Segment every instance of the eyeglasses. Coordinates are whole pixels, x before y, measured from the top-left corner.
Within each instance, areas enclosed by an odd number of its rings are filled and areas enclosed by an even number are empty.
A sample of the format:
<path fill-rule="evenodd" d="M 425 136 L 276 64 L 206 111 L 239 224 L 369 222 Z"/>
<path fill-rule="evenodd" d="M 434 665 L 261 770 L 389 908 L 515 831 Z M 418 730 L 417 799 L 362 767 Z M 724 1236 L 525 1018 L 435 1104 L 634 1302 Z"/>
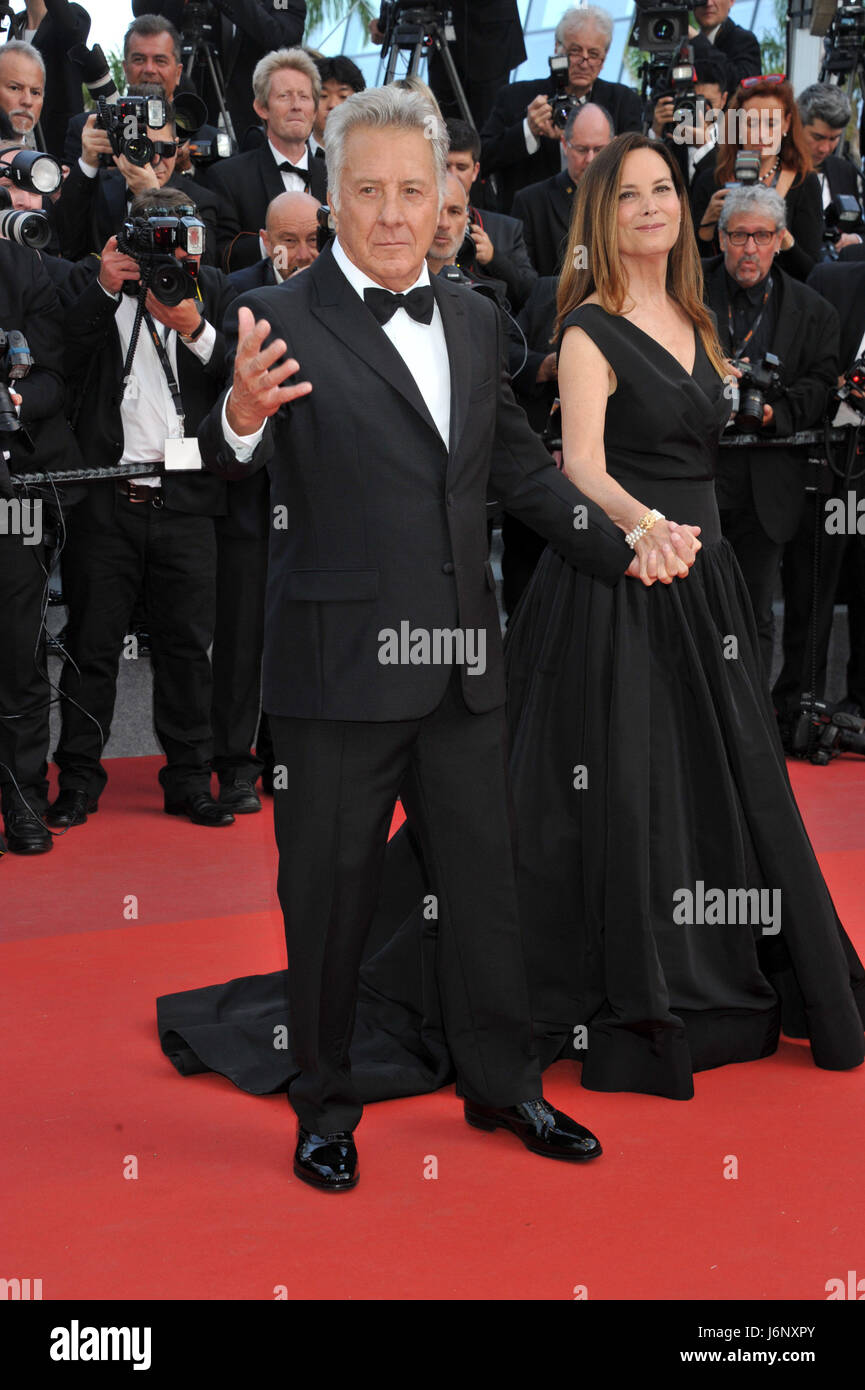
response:
<path fill-rule="evenodd" d="M 733 247 L 742 247 L 746 245 L 749 239 L 753 239 L 756 245 L 765 247 L 769 245 L 781 229 L 776 229 L 772 231 L 765 229 L 761 229 L 753 232 L 740 230 L 725 233 L 728 240 Z"/>
<path fill-rule="evenodd" d="M 598 155 L 605 146 L 600 146 L 594 147 L 574 144 L 570 141 L 565 141 L 568 147 L 577 157 L 582 158 L 591 155 Z"/>
<path fill-rule="evenodd" d="M 583 59 L 588 63 L 594 64 L 602 61 L 605 57 L 605 53 L 594 49 L 586 50 L 577 45 L 573 45 L 564 50 L 569 59 L 573 58 L 579 61 Z"/>
<path fill-rule="evenodd" d="M 753 76 L 742 79 L 739 84 L 740 89 L 749 89 L 761 84 L 779 84 L 787 81 L 785 73 L 777 73 L 760 76 Z"/>

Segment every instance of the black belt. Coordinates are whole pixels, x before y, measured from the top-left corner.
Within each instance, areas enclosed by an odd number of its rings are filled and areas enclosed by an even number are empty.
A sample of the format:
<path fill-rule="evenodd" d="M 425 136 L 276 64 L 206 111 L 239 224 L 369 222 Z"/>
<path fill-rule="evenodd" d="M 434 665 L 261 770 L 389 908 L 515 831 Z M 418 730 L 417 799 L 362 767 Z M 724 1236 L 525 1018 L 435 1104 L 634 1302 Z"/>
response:
<path fill-rule="evenodd" d="M 164 506 L 164 496 L 161 482 L 156 485 L 144 485 L 135 479 L 121 478 L 116 480 L 119 492 L 125 499 L 133 503 L 144 503 L 151 502 L 156 506 Z"/>

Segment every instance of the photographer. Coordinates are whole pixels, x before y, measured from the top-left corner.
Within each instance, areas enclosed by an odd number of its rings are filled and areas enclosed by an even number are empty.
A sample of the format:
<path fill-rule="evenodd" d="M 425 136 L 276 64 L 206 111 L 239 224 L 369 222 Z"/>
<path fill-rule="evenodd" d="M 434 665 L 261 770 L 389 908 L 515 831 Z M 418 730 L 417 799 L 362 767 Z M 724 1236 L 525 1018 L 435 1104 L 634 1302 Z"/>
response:
<path fill-rule="evenodd" d="M 47 807 L 50 687 L 48 679 L 43 624 L 50 556 L 58 523 L 59 506 L 75 498 L 50 485 L 12 489 L 7 474 L 81 467 L 77 444 L 66 422 L 61 308 L 38 252 L 0 238 L 0 328 L 7 334 L 23 332 L 33 362 L 25 376 L 8 385 L 22 428 L 15 429 L 15 415 L 0 411 L 0 448 L 9 459 L 0 462 L 0 788 L 7 849 L 18 854 L 37 854 L 52 850 L 53 839 L 40 818 Z M 0 185 L 8 189 L 15 209 L 39 211 L 41 195 L 17 187 L 3 174 Z M 18 148 L 0 147 L 0 172 Z"/>
<path fill-rule="evenodd" d="M 346 101 L 352 94 L 366 90 L 366 84 L 360 69 L 348 58 L 342 55 L 314 59 L 320 77 L 321 89 L 313 130 L 309 138 L 309 144 L 313 157 L 324 159 L 326 122 L 331 110 Z"/>
<path fill-rule="evenodd" d="M 574 195 L 580 179 L 591 162 L 615 135 L 612 119 L 608 113 L 592 101 L 571 111 L 561 139 L 566 161 L 566 168 L 550 178 L 528 186 L 517 194 L 513 206 L 514 216 L 520 219 L 525 230 L 525 238 L 531 261 L 540 276 L 559 275 L 567 241 Z"/>
<path fill-rule="evenodd" d="M 39 54 L 44 68 L 44 107 L 41 117 L 41 124 L 46 150 L 59 160 L 63 158 L 64 141 L 69 119 L 83 110 L 82 79 L 82 65 L 69 57 L 69 51 L 85 44 L 91 25 L 90 16 L 82 6 L 63 0 L 27 0 L 26 10 L 10 19 L 9 38 L 22 40 L 29 33 L 33 50 Z"/>
<path fill-rule="evenodd" d="M 812 690 L 819 700 L 824 697 L 828 653 L 838 589 L 845 576 L 849 579 L 848 608 L 849 652 L 846 696 L 840 707 L 861 717 L 865 712 L 865 538 L 856 528 L 827 526 L 832 500 L 842 502 L 842 514 L 849 515 L 850 493 L 857 510 L 865 495 L 865 478 L 855 476 L 863 466 L 863 458 L 857 452 L 848 481 L 824 467 L 813 478 L 817 490 L 809 491 L 798 531 L 785 549 L 783 564 L 784 606 L 784 664 L 772 691 L 783 735 L 797 719 L 803 694 Z M 847 371 L 865 352 L 865 265 L 823 263 L 813 270 L 807 283 L 835 308 L 840 320 L 840 363 Z M 830 403 L 830 414 L 838 424 L 860 424 L 865 398 L 854 392 L 838 413 Z M 836 465 L 843 470 L 846 445 L 837 443 L 832 449 Z M 819 531 L 819 577 L 814 595 L 815 530 Z M 816 616 L 815 630 L 811 633 L 812 610 Z M 816 680 L 812 678 L 812 636 L 814 668 Z"/>
<path fill-rule="evenodd" d="M 53 826 L 79 826 L 95 808 L 108 776 L 99 758 L 112 723 L 118 666 L 133 606 L 142 586 L 147 596 L 154 681 L 154 724 L 167 759 L 159 774 L 166 811 L 205 826 L 225 826 L 234 818 L 211 798 L 211 671 L 208 654 L 214 631 L 215 573 L 214 517 L 226 512 L 225 484 L 201 470 L 195 437 L 200 422 L 224 385 L 225 343 L 219 324 L 234 292 L 218 271 L 202 266 L 183 242 L 194 246 L 200 224 L 179 222 L 195 209 L 178 190 L 165 188 L 135 197 L 128 226 L 122 233 L 136 250 L 135 258 L 119 249 L 116 236 L 106 243 L 98 272 L 66 312 L 67 368 L 79 407 L 75 429 L 84 457 L 90 467 L 111 467 L 121 462 L 156 467 L 157 473 L 89 483 L 86 495 L 69 516 L 63 585 L 69 607 L 68 654 L 59 685 L 67 696 L 56 759 L 61 792 L 46 817 Z M 133 329 L 141 274 L 153 270 L 151 217 L 177 217 L 173 257 L 166 256 L 159 294 L 169 295 L 164 281 L 175 279 L 187 294 L 171 307 L 151 290 L 125 389 L 122 375 Z"/>
<path fill-rule="evenodd" d="M 239 146 L 243 148 L 243 139 L 248 129 L 258 124 L 252 100 L 253 72 L 259 61 L 270 51 L 297 46 L 302 40 L 306 11 L 305 0 L 237 0 L 213 0 L 205 8 L 211 11 L 213 38 L 206 41 L 220 59 L 225 88 L 223 95 Z M 185 37 L 189 30 L 186 0 L 132 0 L 132 11 L 137 17 L 145 14 L 165 16 Z M 215 89 L 206 65 L 202 64 L 196 70 L 196 84 L 208 107 L 209 120 L 215 125 L 219 124 L 220 111 Z"/>
<path fill-rule="evenodd" d="M 502 86 L 508 82 L 509 73 L 526 60 L 526 53 L 517 0 L 450 0 L 444 7 L 452 11 L 455 36 L 450 51 L 474 121 L 478 129 L 482 127 Z M 429 60 L 429 84 L 445 116 L 462 117 L 454 96 L 452 86 L 443 64 L 434 52 Z M 372 42 L 379 43 L 385 38 L 381 14 L 369 27 Z"/>
<path fill-rule="evenodd" d="M 729 71 L 722 55 L 695 61 L 694 68 L 696 75 L 694 90 L 699 101 L 694 122 L 681 131 L 675 124 L 676 99 L 673 95 L 661 97 L 654 106 L 652 118 L 651 133 L 654 138 L 663 138 L 676 159 L 682 173 L 686 188 L 690 191 L 697 173 L 714 167 L 718 133 L 718 115 L 723 112 L 728 99 Z"/>
<path fill-rule="evenodd" d="M 194 202 L 206 228 L 204 264 L 217 264 L 217 244 L 222 218 L 219 197 L 189 176 L 176 171 L 179 143 L 174 111 L 166 102 L 166 124 L 160 128 L 144 127 L 144 134 L 154 148 L 149 163 L 139 165 L 123 154 L 115 155 L 109 133 L 98 125 L 96 115 L 89 115 L 82 130 L 82 154 L 67 176 L 54 209 L 61 252 L 68 260 L 77 260 L 99 251 L 127 213 L 132 199 L 140 193 L 166 186 L 179 190 Z M 127 95 L 143 97 L 164 96 L 160 86 L 134 86 Z M 110 160 L 114 167 L 105 167 L 102 160 Z"/>
<path fill-rule="evenodd" d="M 814 170 L 820 182 L 824 214 L 839 194 L 854 198 L 861 204 L 863 196 L 862 178 L 853 161 L 835 154 L 852 114 L 850 101 L 842 89 L 835 84 L 815 83 L 804 90 L 797 98 L 804 140 L 810 154 Z M 854 230 L 845 231 L 833 241 L 834 251 L 839 252 L 850 246 L 857 246 L 863 242 L 861 217 Z"/>
<path fill-rule="evenodd" d="M 773 261 L 785 232 L 785 204 L 777 192 L 756 185 L 729 191 L 719 218 L 722 256 L 705 265 L 705 300 L 716 316 L 722 349 L 738 368 L 741 408 L 747 372 L 758 370 L 769 352 L 781 360 L 777 378 L 764 391 L 759 433 L 784 437 L 821 424 L 828 394 L 838 375 L 838 321 L 835 312 L 815 292 L 791 278 Z M 723 533 L 735 550 L 754 609 L 766 680 L 770 680 L 773 646 L 772 600 L 784 545 L 796 532 L 804 504 L 807 449 L 753 446 L 721 448 L 715 487 Z"/>
<path fill-rule="evenodd" d="M 36 148 L 38 128 L 43 107 L 45 88 L 45 69 L 43 60 L 37 49 L 19 40 L 10 40 L 0 48 L 0 109 L 8 116 L 13 132 L 21 137 L 26 145 Z"/>
<path fill-rule="evenodd" d="M 705 0 L 705 3 L 692 5 L 698 28 L 689 29 L 695 60 L 711 56 L 713 52 L 719 52 L 726 60 L 731 78 L 731 90 L 735 89 L 743 79 L 762 75 L 762 61 L 759 41 L 753 33 L 734 23 L 728 16 L 734 0 Z"/>
<path fill-rule="evenodd" d="M 525 243 L 522 224 L 517 217 L 485 210 L 481 212 L 469 205 L 469 233 L 475 245 L 474 271 L 479 279 L 487 278 L 504 281 L 511 304 L 516 310 L 524 303 L 537 276 Z M 464 121 L 452 118 L 445 122 L 449 139 L 448 170 L 460 180 L 470 201 L 480 170 L 480 139 L 475 130 Z"/>
<path fill-rule="evenodd" d="M 327 175 L 324 161 L 311 156 L 309 142 L 321 93 L 320 76 L 313 60 L 302 49 L 285 49 L 269 54 L 259 62 L 254 72 L 255 111 L 265 124 L 267 140 L 263 146 L 235 156 L 210 171 L 207 185 L 217 193 L 224 207 L 219 250 L 224 268 L 230 271 L 254 264 L 260 258 L 259 233 L 270 201 L 283 191 L 309 191 L 321 204 L 326 198 Z"/>
<path fill-rule="evenodd" d="M 561 133 L 568 115 L 563 110 L 558 124 L 554 121 L 552 103 L 558 87 L 552 75 L 547 79 L 523 81 L 503 87 L 481 132 L 482 144 L 481 166 L 485 178 L 495 173 L 499 184 L 499 207 L 509 213 L 518 190 L 559 173 L 562 167 Z M 639 131 L 642 125 L 639 93 L 619 83 L 606 82 L 599 78 L 612 38 L 612 20 L 608 12 L 594 5 L 566 9 L 555 31 L 555 53 L 569 58 L 564 96 L 579 105 L 592 101 L 609 111 L 617 134 L 632 130 Z"/>

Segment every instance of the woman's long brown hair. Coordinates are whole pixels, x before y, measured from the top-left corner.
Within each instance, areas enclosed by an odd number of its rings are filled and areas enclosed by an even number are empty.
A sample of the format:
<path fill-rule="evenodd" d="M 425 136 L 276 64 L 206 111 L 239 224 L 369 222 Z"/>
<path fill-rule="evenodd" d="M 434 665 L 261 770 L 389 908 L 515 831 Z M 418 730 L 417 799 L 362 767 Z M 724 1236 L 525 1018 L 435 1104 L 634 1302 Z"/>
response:
<path fill-rule="evenodd" d="M 736 139 L 727 139 L 729 135 L 737 135 L 740 128 L 739 118 L 731 114 L 742 110 L 748 101 L 756 97 L 776 97 L 783 106 L 785 118 L 790 116 L 790 126 L 780 145 L 781 169 L 796 171 L 792 187 L 801 183 L 812 168 L 812 163 L 805 141 L 802 124 L 792 86 L 788 81 L 779 83 L 763 81 L 746 88 L 738 87 L 720 121 L 721 128 L 715 170 L 715 183 L 719 187 L 732 180 L 736 154 L 741 147 Z"/>
<path fill-rule="evenodd" d="M 666 163 L 681 206 L 681 222 L 677 239 L 669 254 L 667 268 L 667 291 L 692 321 L 713 367 L 723 378 L 728 370 L 711 315 L 702 298 L 703 283 L 702 270 L 684 183 L 675 161 L 662 142 L 652 141 L 638 133 L 625 133 L 613 139 L 592 161 L 578 184 L 564 264 L 558 286 L 555 334 L 558 339 L 565 317 L 594 292 L 606 312 L 621 316 L 627 295 L 627 279 L 618 248 L 618 208 L 622 169 L 627 155 L 636 150 L 649 149 Z"/>

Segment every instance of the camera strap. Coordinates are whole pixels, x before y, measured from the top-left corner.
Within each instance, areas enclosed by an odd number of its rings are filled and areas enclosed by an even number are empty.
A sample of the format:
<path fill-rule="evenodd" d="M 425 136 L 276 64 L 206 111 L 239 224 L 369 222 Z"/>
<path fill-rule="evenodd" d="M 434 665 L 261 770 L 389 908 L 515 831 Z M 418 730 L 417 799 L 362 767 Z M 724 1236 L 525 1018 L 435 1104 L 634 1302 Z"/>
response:
<path fill-rule="evenodd" d="M 145 310 L 143 315 L 152 339 L 167 382 L 179 423 L 180 437 L 183 438 L 185 434 L 185 414 L 179 386 L 175 376 L 164 344 L 157 331 L 149 311 Z"/>
<path fill-rule="evenodd" d="M 732 358 L 739 358 L 747 345 L 754 335 L 761 321 L 773 287 L 773 281 L 770 273 L 767 282 L 766 287 L 760 308 L 751 326 L 737 349 L 734 345 L 734 325 L 733 310 L 729 298 L 727 303 L 729 334 Z"/>

